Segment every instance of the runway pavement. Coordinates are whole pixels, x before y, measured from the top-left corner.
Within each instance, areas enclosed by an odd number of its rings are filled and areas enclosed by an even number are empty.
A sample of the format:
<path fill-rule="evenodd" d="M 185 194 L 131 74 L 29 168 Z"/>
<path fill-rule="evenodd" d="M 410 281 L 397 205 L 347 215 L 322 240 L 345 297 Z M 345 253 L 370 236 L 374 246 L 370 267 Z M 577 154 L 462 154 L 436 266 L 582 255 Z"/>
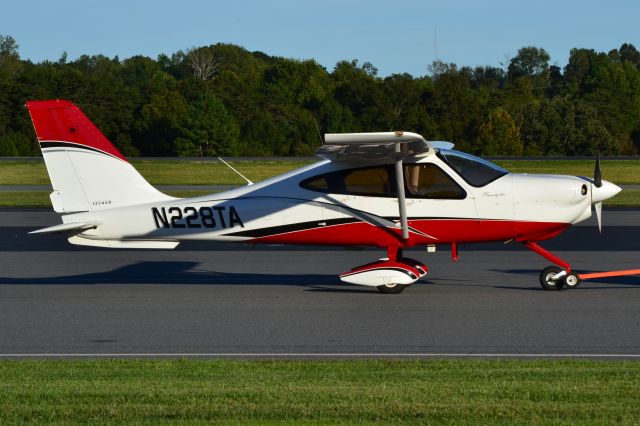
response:
<path fill-rule="evenodd" d="M 399 295 L 381 295 L 374 289 L 341 284 L 335 275 L 384 255 L 380 250 L 350 251 L 338 248 L 228 245 L 215 243 L 185 243 L 173 251 L 95 249 L 69 245 L 62 236 L 28 236 L 27 231 L 61 222 L 53 212 L 33 209 L 1 209 L 0 214 L 0 356 L 54 355 L 125 356 L 195 355 L 252 357 L 425 356 L 613 356 L 640 357 L 640 276 L 586 282 L 579 289 L 557 292 L 542 291 L 538 283 L 538 272 L 549 263 L 516 244 L 490 244 L 462 247 L 460 260 L 453 264 L 447 251 L 429 254 L 413 249 L 407 255 L 427 262 L 431 270 L 428 277 Z M 556 239 L 543 244 L 571 262 L 580 271 L 640 268 L 640 210 L 606 210 L 603 235 L 599 234 L 594 220 L 572 228 Z"/>

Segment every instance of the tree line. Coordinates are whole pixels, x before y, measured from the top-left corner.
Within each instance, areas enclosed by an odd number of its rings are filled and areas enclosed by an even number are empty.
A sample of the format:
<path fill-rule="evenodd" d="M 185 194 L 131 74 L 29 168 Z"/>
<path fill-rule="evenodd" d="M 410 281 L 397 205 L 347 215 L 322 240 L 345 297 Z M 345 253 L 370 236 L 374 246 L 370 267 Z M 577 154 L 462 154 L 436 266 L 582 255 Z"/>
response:
<path fill-rule="evenodd" d="M 41 155 L 24 105 L 27 100 L 61 98 L 75 102 L 126 156 L 285 156 L 310 155 L 318 148 L 323 133 L 404 130 L 418 132 L 428 139 L 452 141 L 462 150 L 482 155 L 593 155 L 597 149 L 603 155 L 637 155 L 640 151 L 640 52 L 630 43 L 605 53 L 589 49 L 572 49 L 566 66 L 550 65 L 550 56 L 543 48 L 523 47 L 503 67 L 481 66 L 473 68 L 435 60 L 424 75 L 416 77 L 406 73 L 380 77 L 374 64 L 352 60 L 339 61 L 330 72 L 313 60 L 299 60 L 271 56 L 229 44 L 215 44 L 151 58 L 140 55 L 125 59 L 84 55 L 71 62 L 64 53 L 57 61 L 32 62 L 20 58 L 18 44 L 11 36 L 0 35 L 0 156 L 28 156 Z"/>

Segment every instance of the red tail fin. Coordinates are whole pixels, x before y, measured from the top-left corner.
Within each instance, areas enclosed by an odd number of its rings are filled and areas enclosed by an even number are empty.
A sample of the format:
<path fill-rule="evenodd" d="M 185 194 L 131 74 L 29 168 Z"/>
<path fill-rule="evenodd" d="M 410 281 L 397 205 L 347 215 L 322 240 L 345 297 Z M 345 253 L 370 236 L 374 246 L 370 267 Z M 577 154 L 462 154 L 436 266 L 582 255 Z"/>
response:
<path fill-rule="evenodd" d="M 64 100 L 48 100 L 44 101 L 29 101 L 25 104 L 29 110 L 38 140 L 43 148 L 61 146 L 71 146 L 93 150 L 127 161 L 124 157 L 91 121 L 72 102 Z"/>

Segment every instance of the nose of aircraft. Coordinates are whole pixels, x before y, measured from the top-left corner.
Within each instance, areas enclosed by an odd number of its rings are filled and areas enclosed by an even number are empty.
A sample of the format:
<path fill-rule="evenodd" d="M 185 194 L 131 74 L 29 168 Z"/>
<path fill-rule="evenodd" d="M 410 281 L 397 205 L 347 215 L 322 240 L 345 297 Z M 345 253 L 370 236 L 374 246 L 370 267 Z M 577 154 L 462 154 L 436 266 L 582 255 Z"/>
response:
<path fill-rule="evenodd" d="M 605 180 L 601 180 L 601 186 L 599 187 L 592 183 L 592 204 L 598 203 L 613 197 L 618 194 L 621 190 L 621 188 L 614 184 Z"/>

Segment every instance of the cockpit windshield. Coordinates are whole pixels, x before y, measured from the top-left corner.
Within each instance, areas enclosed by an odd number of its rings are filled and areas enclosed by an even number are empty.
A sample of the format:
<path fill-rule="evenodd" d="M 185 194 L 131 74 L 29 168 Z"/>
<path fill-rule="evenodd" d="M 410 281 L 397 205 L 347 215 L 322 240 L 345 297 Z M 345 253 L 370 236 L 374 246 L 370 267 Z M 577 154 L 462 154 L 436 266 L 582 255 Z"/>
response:
<path fill-rule="evenodd" d="M 442 149 L 438 151 L 438 156 L 460 175 L 466 182 L 475 187 L 481 187 L 490 183 L 507 174 L 508 171 L 488 161 L 478 157 L 458 151 Z"/>

